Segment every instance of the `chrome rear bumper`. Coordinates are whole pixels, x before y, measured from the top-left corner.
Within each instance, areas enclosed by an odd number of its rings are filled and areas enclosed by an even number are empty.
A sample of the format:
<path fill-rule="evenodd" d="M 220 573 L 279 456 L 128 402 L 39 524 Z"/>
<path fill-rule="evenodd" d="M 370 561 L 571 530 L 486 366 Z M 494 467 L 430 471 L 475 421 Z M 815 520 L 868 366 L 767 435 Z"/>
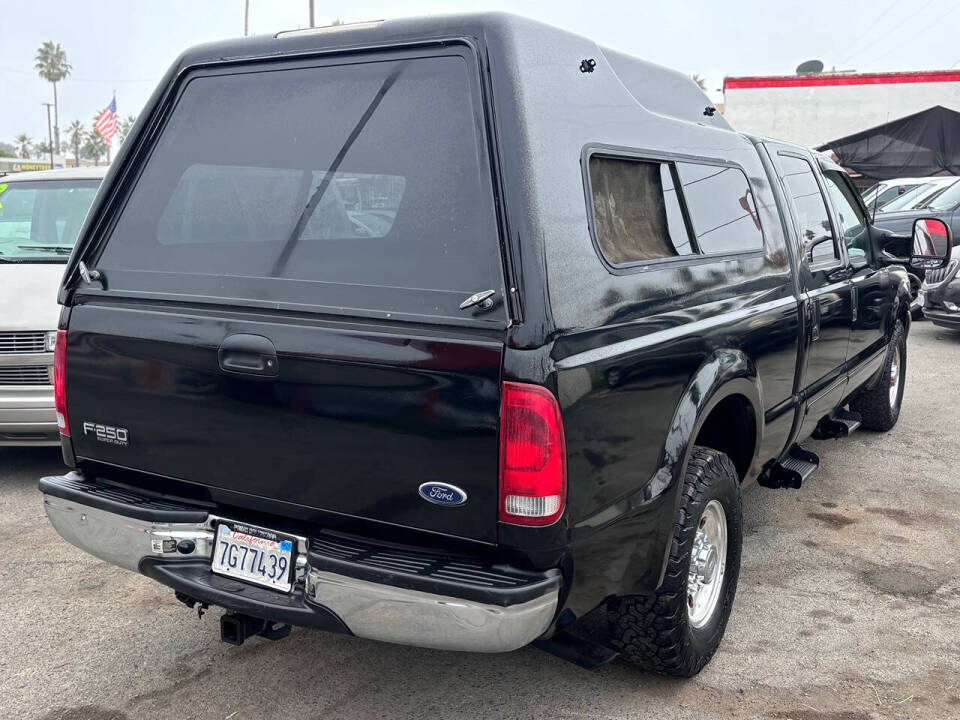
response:
<path fill-rule="evenodd" d="M 515 650 L 528 644 L 546 632 L 557 608 L 558 590 L 518 605 L 504 607 L 401 588 L 313 570 L 308 567 L 306 577 L 306 594 L 308 599 L 335 612 L 352 632 L 361 637 L 388 642 L 437 649 L 492 653 Z"/>
<path fill-rule="evenodd" d="M 505 606 L 399 587 L 312 568 L 308 563 L 308 539 L 299 537 L 295 591 L 288 595 L 249 586 L 210 574 L 208 563 L 214 544 L 214 526 L 219 518 L 211 515 L 189 522 L 156 522 L 44 493 L 44 507 L 53 526 L 64 539 L 99 558 L 123 568 L 145 574 L 195 599 L 270 619 L 333 629 L 323 624 L 332 612 L 352 634 L 365 638 L 427 648 L 491 653 L 511 651 L 523 647 L 547 632 L 557 611 L 560 578 L 541 596 Z M 179 573 L 191 579 L 189 587 L 180 584 Z M 319 622 L 312 623 L 310 610 L 318 611 Z M 276 617 L 279 608 L 286 616 Z"/>

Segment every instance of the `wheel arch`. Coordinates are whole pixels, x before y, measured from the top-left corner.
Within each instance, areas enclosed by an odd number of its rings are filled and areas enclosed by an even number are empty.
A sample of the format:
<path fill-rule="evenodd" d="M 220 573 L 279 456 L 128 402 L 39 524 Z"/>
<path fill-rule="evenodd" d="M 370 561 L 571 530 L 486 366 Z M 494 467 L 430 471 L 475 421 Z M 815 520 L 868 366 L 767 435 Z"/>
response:
<path fill-rule="evenodd" d="M 662 506 L 661 529 L 660 566 L 657 587 L 661 584 L 668 563 L 673 524 L 681 501 L 684 476 L 693 447 L 711 418 L 723 418 L 728 410 L 736 406 L 736 412 L 742 412 L 753 418 L 752 448 L 746 453 L 748 460 L 741 458 L 740 466 L 732 457 L 743 482 L 754 467 L 763 432 L 762 388 L 755 364 L 741 349 L 729 348 L 714 351 L 702 364 L 685 389 L 675 410 L 653 482 L 660 485 L 659 491 L 670 498 Z M 629 586 L 631 578 L 624 578 L 624 584 Z"/>
<path fill-rule="evenodd" d="M 713 425 L 733 413 L 739 413 L 752 427 L 752 446 L 747 453 L 749 461 L 739 463 L 731 456 L 743 480 L 748 473 L 760 444 L 763 428 L 762 392 L 761 383 L 754 362 L 740 349 L 716 350 L 701 366 L 683 393 L 674 414 L 661 459 L 660 471 L 669 471 L 673 487 L 681 485 L 691 449 L 704 431 L 709 435 L 714 434 Z M 725 453 L 726 448 L 707 445 Z"/>

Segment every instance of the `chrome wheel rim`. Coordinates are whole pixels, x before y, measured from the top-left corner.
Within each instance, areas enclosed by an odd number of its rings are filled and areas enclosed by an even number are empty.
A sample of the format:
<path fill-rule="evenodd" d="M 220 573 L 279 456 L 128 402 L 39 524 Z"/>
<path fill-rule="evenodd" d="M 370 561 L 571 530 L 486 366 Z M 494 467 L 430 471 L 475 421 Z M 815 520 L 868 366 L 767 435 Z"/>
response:
<path fill-rule="evenodd" d="M 899 348 L 897 345 L 894 349 L 890 367 L 889 390 L 889 400 L 891 408 L 895 408 L 897 403 L 900 380 L 900 355 Z"/>
<path fill-rule="evenodd" d="M 727 550 L 727 527 L 724 509 L 718 500 L 711 500 L 704 509 L 699 521 L 692 551 L 688 578 L 687 611 L 690 624 L 696 628 L 704 627 L 711 618 L 719 602 L 724 579 Z"/>

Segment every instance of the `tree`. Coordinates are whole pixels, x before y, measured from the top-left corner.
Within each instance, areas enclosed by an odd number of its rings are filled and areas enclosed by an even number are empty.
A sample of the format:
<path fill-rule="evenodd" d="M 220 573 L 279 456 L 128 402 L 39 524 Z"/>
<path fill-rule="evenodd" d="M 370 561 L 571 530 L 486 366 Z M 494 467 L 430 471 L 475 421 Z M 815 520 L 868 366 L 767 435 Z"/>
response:
<path fill-rule="evenodd" d="M 136 119 L 136 115 L 128 115 L 120 121 L 116 136 L 119 144 L 122 144 L 126 139 L 129 134 Z"/>
<path fill-rule="evenodd" d="M 37 144 L 34 149 L 37 156 L 40 157 L 44 157 L 49 155 L 51 151 L 51 147 L 48 141 L 44 140 Z"/>
<path fill-rule="evenodd" d="M 105 155 L 107 151 L 106 145 L 103 139 L 96 130 L 90 130 L 85 133 L 84 138 L 84 143 L 82 149 L 82 153 L 85 158 L 93 160 L 95 165 L 99 165 L 99 159 Z"/>
<path fill-rule="evenodd" d="M 20 158 L 30 158 L 33 146 L 33 141 L 27 134 L 21 133 L 15 137 L 14 141 L 16 146 L 16 152 Z"/>
<path fill-rule="evenodd" d="M 73 152 L 75 160 L 75 166 L 79 168 L 79 161 L 81 156 L 81 152 L 85 139 L 84 135 L 85 131 L 82 123 L 78 120 L 74 120 L 67 129 L 68 134 L 67 136 L 68 142 Z"/>
<path fill-rule="evenodd" d="M 17 151 L 15 147 L 11 144 L 3 142 L 0 142 L 0 157 L 5 157 L 9 158 L 16 157 Z"/>
<path fill-rule="evenodd" d="M 58 43 L 47 41 L 38 48 L 35 58 L 35 68 L 41 78 L 51 83 L 53 87 L 54 111 L 54 145 L 56 152 L 60 153 L 60 140 L 58 118 L 58 108 L 57 83 L 63 80 L 70 72 L 72 68 L 68 62 L 65 52 Z"/>
<path fill-rule="evenodd" d="M 705 78 L 698 74 L 694 73 L 691 77 L 695 84 L 702 90 L 706 93 L 706 85 Z"/>

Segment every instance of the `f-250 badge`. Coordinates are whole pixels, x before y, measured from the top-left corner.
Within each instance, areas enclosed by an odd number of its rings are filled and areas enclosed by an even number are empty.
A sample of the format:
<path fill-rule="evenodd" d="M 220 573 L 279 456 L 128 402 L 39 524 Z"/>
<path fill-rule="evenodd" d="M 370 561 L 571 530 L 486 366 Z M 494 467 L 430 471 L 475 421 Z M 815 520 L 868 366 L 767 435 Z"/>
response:
<path fill-rule="evenodd" d="M 125 447 L 129 445 L 129 434 L 126 428 L 112 426 L 89 422 L 84 422 L 83 427 L 84 435 L 94 435 L 96 440 L 99 442 Z"/>

